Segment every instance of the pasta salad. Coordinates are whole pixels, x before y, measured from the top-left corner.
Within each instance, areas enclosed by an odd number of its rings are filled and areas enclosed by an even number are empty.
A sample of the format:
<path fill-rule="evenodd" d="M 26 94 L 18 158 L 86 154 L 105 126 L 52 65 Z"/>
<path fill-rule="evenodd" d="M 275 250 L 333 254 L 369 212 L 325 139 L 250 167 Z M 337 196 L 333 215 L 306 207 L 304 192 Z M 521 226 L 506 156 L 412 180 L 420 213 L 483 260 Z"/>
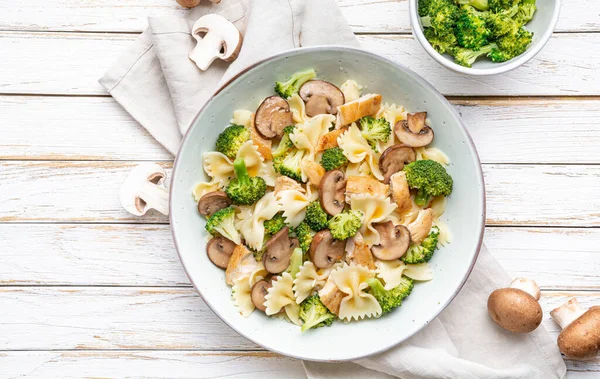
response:
<path fill-rule="evenodd" d="M 236 110 L 230 123 L 217 138 L 214 151 L 203 153 L 203 168 L 211 180 L 198 183 L 193 190 L 199 213 L 206 218 L 206 229 L 211 238 L 206 249 L 209 260 L 224 271 L 226 283 L 231 286 L 233 302 L 242 316 L 247 317 L 256 309 L 268 315 L 286 319 L 306 330 L 330 325 L 336 320 L 351 321 L 382 316 L 400 306 L 413 290 L 414 282 L 433 280 L 433 271 L 428 262 L 438 247 L 451 242 L 450 231 L 441 218 L 453 186 L 453 180 L 446 170 L 450 158 L 437 148 L 428 147 L 434 138 L 434 129 L 428 125 L 426 112 L 407 113 L 401 105 L 383 103 L 380 93 L 361 94 L 363 87 L 350 79 L 338 86 L 316 78 L 316 72 L 311 69 L 293 74 L 287 81 L 275 83 L 275 95 L 265 98 L 255 111 Z"/>

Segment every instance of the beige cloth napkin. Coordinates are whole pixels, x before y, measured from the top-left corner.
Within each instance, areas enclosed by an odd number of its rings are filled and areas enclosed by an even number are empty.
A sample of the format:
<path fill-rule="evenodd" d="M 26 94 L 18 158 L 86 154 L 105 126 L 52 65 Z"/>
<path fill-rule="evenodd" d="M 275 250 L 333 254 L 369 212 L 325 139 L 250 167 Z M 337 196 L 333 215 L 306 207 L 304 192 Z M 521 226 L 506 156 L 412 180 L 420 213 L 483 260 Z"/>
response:
<path fill-rule="evenodd" d="M 334 0 L 222 0 L 219 5 L 213 6 L 209 2 L 191 10 L 187 18 L 165 17 L 149 18 L 149 27 L 129 50 L 109 70 L 99 81 L 120 104 L 168 150 L 176 155 L 181 139 L 192 119 L 218 86 L 246 66 L 271 55 L 294 47 L 330 44 L 358 46 L 358 42 L 340 12 Z M 442 378 L 531 379 L 563 378 L 566 369 L 555 342 L 542 327 L 528 335 L 511 334 L 497 327 L 487 316 L 486 298 L 493 289 L 509 284 L 510 279 L 484 246 L 474 270 L 462 291 L 441 315 L 409 340 L 387 352 L 351 363 L 324 363 L 304 362 L 308 378 L 381 378 L 398 377 L 408 379 Z M 190 33 L 191 27 L 197 18 L 206 13 L 219 13 L 234 23 L 244 35 L 244 43 L 238 59 L 231 64 L 216 62 L 205 72 L 200 72 L 187 56 L 196 44 Z"/>

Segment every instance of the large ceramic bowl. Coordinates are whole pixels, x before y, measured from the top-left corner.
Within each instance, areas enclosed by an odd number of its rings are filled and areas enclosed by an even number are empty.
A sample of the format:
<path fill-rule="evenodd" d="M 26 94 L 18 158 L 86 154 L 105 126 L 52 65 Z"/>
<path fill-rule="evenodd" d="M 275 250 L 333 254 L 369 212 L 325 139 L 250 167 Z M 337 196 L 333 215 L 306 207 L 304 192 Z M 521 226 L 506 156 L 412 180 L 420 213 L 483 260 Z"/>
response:
<path fill-rule="evenodd" d="M 476 76 L 483 76 L 500 74 L 516 68 L 527 62 L 535 56 L 545 45 L 551 37 L 559 17 L 561 0 L 536 0 L 537 9 L 532 20 L 525 25 L 526 29 L 534 33 L 533 39 L 530 45 L 526 51 L 520 55 L 508 61 L 500 63 L 495 63 L 486 58 L 479 58 L 470 68 L 455 64 L 453 58 L 448 54 L 439 54 L 428 42 L 423 33 L 423 29 L 418 12 L 418 0 L 409 0 L 409 12 L 411 25 L 413 34 L 429 55 L 439 63 L 448 68 L 459 73 Z"/>
<path fill-rule="evenodd" d="M 170 216 L 173 235 L 180 258 L 192 283 L 210 308 L 226 323 L 246 338 L 268 349 L 288 356 L 317 361 L 338 361 L 355 359 L 386 350 L 412 336 L 438 315 L 451 301 L 463 285 L 474 264 L 482 241 L 485 215 L 484 184 L 477 152 L 456 111 L 430 84 L 405 67 L 371 53 L 346 47 L 314 47 L 294 50 L 272 57 L 245 70 L 223 87 L 203 108 L 193 122 L 185 138 L 175 164 L 171 185 Z M 197 182 L 207 179 L 202 167 L 202 153 L 214 150 L 217 136 L 229 123 L 235 109 L 256 109 L 262 99 L 273 94 L 273 84 L 294 72 L 313 67 L 320 78 L 339 84 L 350 78 L 367 87 L 367 91 L 381 93 L 385 101 L 403 105 L 408 111 L 426 111 L 436 134 L 433 145 L 442 149 L 452 160 L 449 170 L 455 181 L 454 191 L 449 199 L 445 217 L 452 230 L 454 242 L 436 252 L 431 262 L 435 271 L 435 280 L 416 285 L 413 292 L 400 308 L 381 318 L 349 323 L 336 322 L 330 327 L 301 332 L 299 327 L 278 319 L 269 318 L 257 310 L 247 319 L 241 316 L 231 300 L 231 288 L 225 284 L 224 272 L 209 261 L 205 253 L 206 240 L 205 219 L 198 214 L 191 190 Z"/>

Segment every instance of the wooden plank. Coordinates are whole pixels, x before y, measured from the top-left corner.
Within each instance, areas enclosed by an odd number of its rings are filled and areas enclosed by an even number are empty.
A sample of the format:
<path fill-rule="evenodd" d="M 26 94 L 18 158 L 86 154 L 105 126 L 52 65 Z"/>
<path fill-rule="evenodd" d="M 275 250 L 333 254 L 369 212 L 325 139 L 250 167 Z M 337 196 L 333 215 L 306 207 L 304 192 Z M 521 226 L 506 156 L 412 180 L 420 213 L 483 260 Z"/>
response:
<path fill-rule="evenodd" d="M 118 197 L 120 185 L 136 162 L 38 161 L 25 162 L 19 161 L 0 161 L 0 222 L 86 222 L 165 223 L 168 219 L 153 211 L 140 218 L 131 215 L 121 208 Z M 600 209 L 600 198 L 596 195 L 600 190 L 600 166 L 588 165 L 483 165 L 487 191 L 487 221 L 489 225 L 566 226 L 600 226 L 600 218 L 597 210 Z M 165 161 L 164 166 L 168 168 L 171 164 Z"/>
<path fill-rule="evenodd" d="M 49 1 L 37 0 L 15 0 L 9 3 L 0 4 L 0 12 L 3 16 L 0 22 L 0 30 L 72 31 L 119 32 L 141 32 L 147 25 L 147 16 L 183 16 L 188 12 L 170 0 L 129 0 L 123 3 L 117 0 L 87 1 L 83 4 L 76 0 Z M 341 11 L 354 31 L 361 33 L 411 33 L 408 13 L 408 1 L 395 1 L 391 0 L 375 1 L 353 0 L 338 0 Z M 580 0 L 565 0 L 563 4 L 556 31 L 596 31 L 600 29 L 598 18 L 600 11 L 600 3 Z"/>
<path fill-rule="evenodd" d="M 3 252 L 0 256 L 0 285 L 127 286 L 191 286 L 182 268 L 175 250 L 168 225 L 97 225 L 75 224 L 60 225 L 52 224 L 0 224 L 0 239 L 3 243 Z M 488 248 L 512 277 L 524 276 L 535 280 L 544 290 L 600 290 L 600 278 L 597 274 L 600 270 L 600 229 L 538 228 L 509 228 L 487 227 L 484 241 Z"/>
<path fill-rule="evenodd" d="M 110 97 L 0 96 L 0 148 L 0 160 L 141 160 L 160 161 L 171 160 L 172 156 L 166 151 Z M 502 98 L 489 100 L 479 99 L 458 99 L 452 101 L 461 115 L 478 148 L 483 163 L 591 163 L 600 162 L 600 130 L 597 126 L 597 121 L 600 117 L 600 99 L 591 99 Z"/>
<path fill-rule="evenodd" d="M 0 364 L 2 368 L 2 377 L 11 378 L 21 377 L 30 378 L 125 378 L 175 378 L 179 379 L 190 378 L 263 378 L 268 379 L 293 378 L 306 378 L 303 367 L 300 361 L 268 352 L 258 351 L 254 352 L 182 351 L 138 351 L 123 352 L 97 351 L 86 352 L 78 351 L 67 351 L 43 352 L 37 351 L 0 353 Z"/>
<path fill-rule="evenodd" d="M 1 287 L 0 300 L 4 310 L 0 314 L 0 350 L 65 350 L 69 349 L 86 350 L 138 349 L 227 350 L 252 350 L 258 347 L 237 334 L 214 315 L 192 288 L 75 287 Z M 546 317 L 550 310 L 564 303 L 571 297 L 576 296 L 584 308 L 600 303 L 600 292 L 552 292 L 544 292 L 541 301 Z M 559 335 L 559 327 L 547 316 L 542 323 L 553 337 Z M 276 320 L 269 320 L 273 322 L 284 322 Z"/>
<path fill-rule="evenodd" d="M 410 35 L 364 35 L 359 37 L 364 48 L 392 59 L 414 69 L 444 94 L 472 96 L 499 95 L 509 96 L 528 95 L 600 95 L 600 78 L 596 73 L 596 68 L 600 63 L 600 56 L 588 53 L 598 49 L 598 34 L 556 34 L 540 54 L 524 66 L 505 74 L 485 78 L 460 76 L 444 68 L 431 59 Z M 120 53 L 129 47 L 137 35 L 106 34 L 0 32 L 0 51 L 5 52 L 5 60 L 0 68 L 0 94 L 66 94 L 93 95 L 106 93 L 96 81 L 110 67 Z"/>

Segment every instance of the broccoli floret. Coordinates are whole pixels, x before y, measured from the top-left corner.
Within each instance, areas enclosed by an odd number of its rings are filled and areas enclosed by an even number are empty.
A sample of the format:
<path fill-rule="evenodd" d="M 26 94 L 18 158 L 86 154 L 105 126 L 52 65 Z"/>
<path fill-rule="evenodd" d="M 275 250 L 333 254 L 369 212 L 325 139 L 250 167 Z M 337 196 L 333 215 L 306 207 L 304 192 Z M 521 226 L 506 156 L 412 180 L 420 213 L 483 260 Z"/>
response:
<path fill-rule="evenodd" d="M 300 247 L 304 253 L 308 253 L 313 237 L 313 233 L 309 225 L 303 220 L 294 230 L 295 234 L 298 239 Z"/>
<path fill-rule="evenodd" d="M 225 155 L 231 159 L 235 158 L 238 151 L 241 146 L 251 138 L 250 133 L 248 129 L 242 125 L 232 124 L 225 129 L 218 137 L 216 143 L 216 150 L 221 153 Z"/>
<path fill-rule="evenodd" d="M 329 216 L 322 208 L 319 200 L 315 200 L 308 205 L 306 209 L 306 216 L 304 221 L 309 225 L 312 230 L 317 231 L 327 228 Z"/>
<path fill-rule="evenodd" d="M 301 166 L 301 162 L 305 155 L 305 151 L 301 150 L 293 149 L 283 156 L 278 157 L 273 160 L 274 170 L 279 174 L 287 176 L 299 182 L 302 182 Z"/>
<path fill-rule="evenodd" d="M 536 0 L 523 0 L 521 4 L 518 6 L 518 10 L 515 16 L 516 20 L 523 25 L 530 21 L 533 17 L 536 10 Z"/>
<path fill-rule="evenodd" d="M 237 158 L 234 163 L 234 170 L 237 178 L 232 179 L 226 188 L 225 192 L 235 205 L 251 205 L 253 204 L 263 197 L 266 191 L 266 184 L 263 178 L 257 177 L 250 177 L 248 174 L 245 162 L 243 158 Z"/>
<path fill-rule="evenodd" d="M 456 47 L 457 43 L 457 39 L 455 35 L 451 33 L 439 36 L 433 28 L 425 28 L 424 33 L 425 37 L 434 49 L 441 54 L 452 51 Z"/>
<path fill-rule="evenodd" d="M 479 56 L 486 55 L 492 51 L 497 46 L 494 44 L 490 44 L 480 48 L 479 50 L 475 50 L 463 48 L 455 48 L 453 51 L 454 61 L 458 64 L 467 67 L 471 67 Z"/>
<path fill-rule="evenodd" d="M 420 245 L 412 244 L 406 254 L 401 258 L 404 263 L 409 264 L 415 264 L 424 263 L 429 261 L 433 255 L 437 247 L 438 241 L 439 231 L 438 227 L 434 226 L 431 230 L 429 235 L 422 241 Z"/>
<path fill-rule="evenodd" d="M 482 11 L 487 11 L 489 8 L 488 0 L 456 0 L 457 3 L 461 5 L 468 5 Z"/>
<path fill-rule="evenodd" d="M 419 0 L 418 3 L 418 13 L 420 17 L 428 16 L 430 7 L 431 0 Z"/>
<path fill-rule="evenodd" d="M 459 9 L 457 5 L 451 0 L 430 0 L 428 8 L 428 12 L 426 16 L 421 17 L 421 22 L 424 27 L 431 27 L 435 29 L 436 34 L 440 36 L 453 33 L 454 26 L 458 17 Z"/>
<path fill-rule="evenodd" d="M 303 256 L 304 258 L 303 252 L 301 248 L 296 248 L 292 253 L 290 260 L 290 264 L 286 270 L 292 277 L 293 278 L 295 278 L 300 269 L 300 267 L 303 263 Z"/>
<path fill-rule="evenodd" d="M 488 0 L 490 10 L 495 13 L 501 12 L 502 10 L 506 10 L 520 3 L 520 0 Z"/>
<path fill-rule="evenodd" d="M 286 99 L 290 97 L 294 94 L 298 93 L 299 88 L 306 82 L 316 77 L 316 73 L 314 69 L 310 69 L 308 70 L 294 73 L 287 81 L 283 82 L 276 82 L 274 88 L 276 93 L 280 96 Z"/>
<path fill-rule="evenodd" d="M 491 34 L 491 38 L 497 38 L 506 34 L 517 32 L 521 26 L 518 21 L 512 18 L 518 11 L 518 5 L 503 11 L 496 13 L 491 13 L 487 16 L 486 21 Z"/>
<path fill-rule="evenodd" d="M 290 149 L 294 147 L 294 145 L 289 135 L 294 132 L 296 126 L 292 125 L 287 125 L 283 130 L 283 135 L 276 149 L 272 153 L 274 158 L 280 157 L 286 154 Z"/>
<path fill-rule="evenodd" d="M 404 167 L 409 188 L 418 190 L 415 200 L 416 204 L 422 206 L 428 204 L 432 197 L 437 196 L 448 196 L 452 193 L 453 180 L 442 165 L 435 161 L 429 160 L 419 160 L 409 164 Z"/>
<path fill-rule="evenodd" d="M 414 286 L 413 280 L 405 276 L 402 276 L 400 284 L 388 291 L 384 287 L 380 280 L 375 278 L 366 279 L 370 289 L 370 293 L 373 295 L 380 305 L 382 309 L 382 314 L 385 314 L 400 306 L 405 298 L 409 296 Z"/>
<path fill-rule="evenodd" d="M 456 24 L 456 37 L 459 45 L 466 48 L 478 50 L 483 46 L 489 44 L 488 39 L 491 33 L 487 27 L 485 19 L 472 12 L 471 13 L 467 7 L 461 10 L 459 17 Z"/>
<path fill-rule="evenodd" d="M 348 163 L 348 158 L 344 155 L 343 150 L 339 147 L 335 147 L 325 150 L 321 158 L 321 166 L 327 171 L 335 170 L 344 166 Z"/>
<path fill-rule="evenodd" d="M 358 231 L 362 224 L 362 220 L 363 216 L 362 212 L 358 211 L 346 210 L 331 218 L 328 224 L 331 233 L 334 239 L 341 240 L 345 240 L 355 235 Z"/>
<path fill-rule="evenodd" d="M 321 301 L 318 294 L 315 294 L 305 299 L 300 305 L 299 317 L 303 322 L 301 329 L 303 332 L 313 328 L 317 328 L 325 326 L 330 326 L 337 316 L 330 311 Z"/>
<path fill-rule="evenodd" d="M 268 235 L 274 235 L 286 226 L 285 217 L 284 219 L 283 214 L 282 212 L 278 212 L 272 219 L 268 220 L 265 221 L 263 225 L 264 225 L 265 234 Z"/>
<path fill-rule="evenodd" d="M 212 235 L 220 235 L 228 239 L 237 244 L 239 244 L 241 240 L 239 233 L 235 227 L 234 223 L 235 215 L 234 207 L 227 207 L 216 212 L 207 219 L 205 229 Z"/>
<path fill-rule="evenodd" d="M 359 120 L 360 130 L 361 128 L 361 134 L 367 141 L 372 148 L 377 152 L 377 142 L 387 142 L 391 133 L 391 129 L 390 124 L 384 117 L 377 119 L 371 116 L 365 116 Z"/>
<path fill-rule="evenodd" d="M 499 50 L 503 51 L 509 55 L 512 55 L 512 57 L 518 56 L 524 52 L 532 41 L 533 33 L 522 27 L 516 31 L 508 34 L 504 36 L 497 40 L 497 45 Z"/>

